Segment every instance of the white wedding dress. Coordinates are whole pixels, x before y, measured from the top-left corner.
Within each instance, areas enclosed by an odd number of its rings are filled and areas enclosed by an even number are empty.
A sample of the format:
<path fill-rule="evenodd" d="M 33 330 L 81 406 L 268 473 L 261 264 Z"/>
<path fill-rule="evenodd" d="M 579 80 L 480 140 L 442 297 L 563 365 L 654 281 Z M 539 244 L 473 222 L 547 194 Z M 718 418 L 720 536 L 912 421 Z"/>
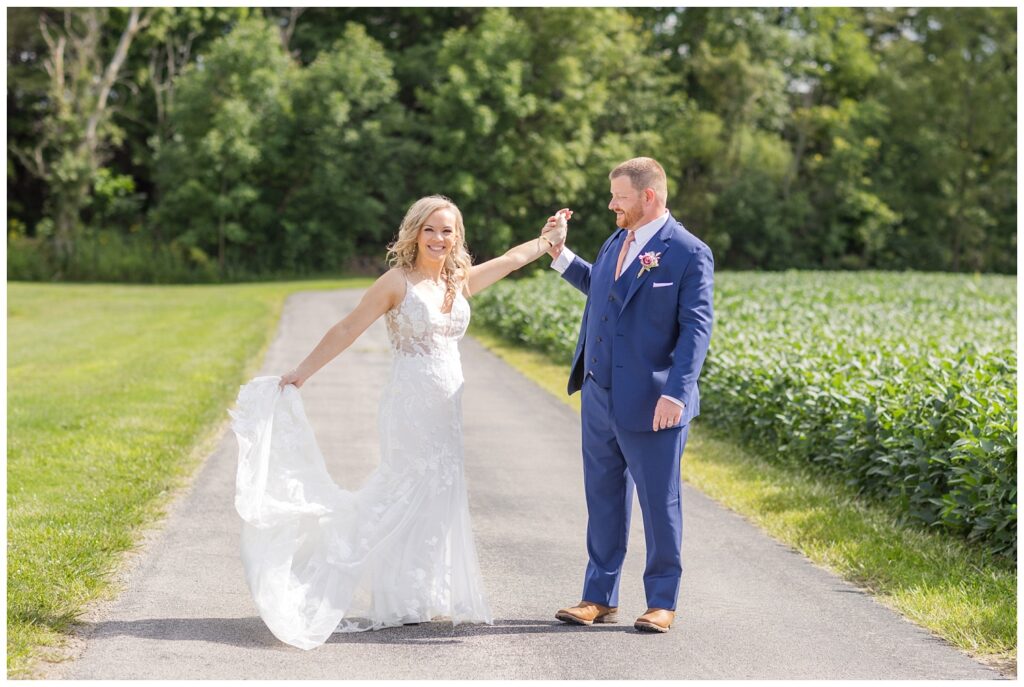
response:
<path fill-rule="evenodd" d="M 321 645 L 334 632 L 372 630 L 446 617 L 454 624 L 469 622 L 493 623 L 485 596 L 470 524 L 463 461 L 461 400 L 463 380 L 458 344 L 469 323 L 469 302 L 459 293 L 448 315 L 440 311 L 441 293 L 427 281 L 414 287 L 409 281 L 403 301 L 384 316 L 393 353 L 392 374 L 384 389 L 379 411 L 380 465 L 357 491 L 342 490 L 331 479 L 295 386 L 278 387 L 280 377 L 258 377 L 241 387 L 231 418 L 239 446 L 235 505 L 243 520 L 242 559 L 252 597 L 266 626 L 283 642 L 306 650 Z"/>

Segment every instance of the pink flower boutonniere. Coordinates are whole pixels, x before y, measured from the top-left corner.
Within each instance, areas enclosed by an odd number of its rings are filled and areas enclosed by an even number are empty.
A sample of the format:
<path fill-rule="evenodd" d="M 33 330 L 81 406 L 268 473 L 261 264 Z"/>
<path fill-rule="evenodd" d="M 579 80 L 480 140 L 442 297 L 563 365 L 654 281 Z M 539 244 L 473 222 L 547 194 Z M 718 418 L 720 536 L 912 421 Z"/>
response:
<path fill-rule="evenodd" d="M 650 251 L 639 256 L 639 260 L 641 265 L 641 269 L 638 273 L 638 278 L 648 271 L 650 271 L 659 266 L 659 260 L 661 253 L 657 253 Z"/>

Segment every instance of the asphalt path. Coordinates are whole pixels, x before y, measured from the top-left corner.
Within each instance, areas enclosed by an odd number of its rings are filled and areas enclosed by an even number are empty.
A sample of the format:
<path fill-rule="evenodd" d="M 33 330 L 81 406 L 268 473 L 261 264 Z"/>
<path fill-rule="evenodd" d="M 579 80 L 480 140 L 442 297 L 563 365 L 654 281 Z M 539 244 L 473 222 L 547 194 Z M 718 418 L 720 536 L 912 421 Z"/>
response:
<path fill-rule="evenodd" d="M 237 446 L 228 427 L 192 482 L 121 571 L 117 598 L 89 609 L 71 659 L 50 667 L 45 677 L 77 679 L 608 679 L 1000 679 L 999 675 L 758 530 L 747 521 L 684 484 L 684 571 L 677 624 L 664 636 L 635 632 L 631 621 L 645 610 L 642 581 L 644 539 L 637 505 L 623 577 L 618 624 L 572 627 L 554 620 L 555 610 L 579 601 L 586 556 L 579 417 L 576 413 L 467 337 L 463 342 L 465 455 L 472 521 L 485 584 L 495 617 L 494 625 L 453 626 L 445 621 L 357 634 L 334 635 L 325 645 L 308 652 L 282 644 L 263 625 L 250 598 L 239 556 L 241 522 L 233 507 Z M 347 351 L 322 369 L 300 391 L 334 479 L 345 488 L 357 488 L 379 460 L 376 415 L 380 390 L 391 364 L 383 321 L 379 321 Z M 298 363 L 333 323 L 356 305 L 361 291 L 295 293 L 286 303 L 276 337 L 259 374 L 279 374 Z"/>

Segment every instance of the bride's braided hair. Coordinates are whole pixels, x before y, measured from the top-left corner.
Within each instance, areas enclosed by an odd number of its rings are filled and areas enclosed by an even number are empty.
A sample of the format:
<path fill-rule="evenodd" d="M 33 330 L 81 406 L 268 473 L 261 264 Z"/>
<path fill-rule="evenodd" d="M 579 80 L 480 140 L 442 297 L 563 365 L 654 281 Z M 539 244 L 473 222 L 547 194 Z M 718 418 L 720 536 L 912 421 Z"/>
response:
<path fill-rule="evenodd" d="M 397 238 L 387 247 L 389 264 L 393 267 L 398 267 L 408 270 L 413 268 L 417 255 L 419 234 L 427 219 L 435 212 L 442 209 L 450 209 L 455 217 L 455 229 L 456 235 L 453 249 L 446 259 L 442 272 L 446 280 L 446 290 L 445 305 L 449 307 L 455 296 L 457 290 L 468 276 L 469 270 L 472 264 L 472 259 L 466 248 L 465 237 L 465 229 L 461 212 L 449 198 L 441 195 L 432 195 L 418 200 L 410 207 L 400 225 Z"/>

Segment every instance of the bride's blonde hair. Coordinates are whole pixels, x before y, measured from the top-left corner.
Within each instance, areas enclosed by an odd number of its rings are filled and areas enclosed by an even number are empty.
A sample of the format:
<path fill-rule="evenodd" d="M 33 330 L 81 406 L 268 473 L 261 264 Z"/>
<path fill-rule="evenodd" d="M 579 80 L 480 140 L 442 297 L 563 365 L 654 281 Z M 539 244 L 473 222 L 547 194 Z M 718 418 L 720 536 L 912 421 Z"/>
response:
<path fill-rule="evenodd" d="M 463 218 L 459 208 L 447 197 L 440 195 L 432 195 L 418 200 L 409 208 L 399 227 L 397 239 L 388 246 L 388 261 L 391 266 L 409 270 L 413 268 L 418 252 L 418 238 L 423 226 L 431 215 L 438 210 L 449 209 L 455 217 L 455 236 L 453 249 L 446 258 L 442 271 L 447 283 L 446 304 L 454 299 L 456 291 L 468 276 L 469 270 L 472 264 L 472 259 L 466 248 Z"/>

